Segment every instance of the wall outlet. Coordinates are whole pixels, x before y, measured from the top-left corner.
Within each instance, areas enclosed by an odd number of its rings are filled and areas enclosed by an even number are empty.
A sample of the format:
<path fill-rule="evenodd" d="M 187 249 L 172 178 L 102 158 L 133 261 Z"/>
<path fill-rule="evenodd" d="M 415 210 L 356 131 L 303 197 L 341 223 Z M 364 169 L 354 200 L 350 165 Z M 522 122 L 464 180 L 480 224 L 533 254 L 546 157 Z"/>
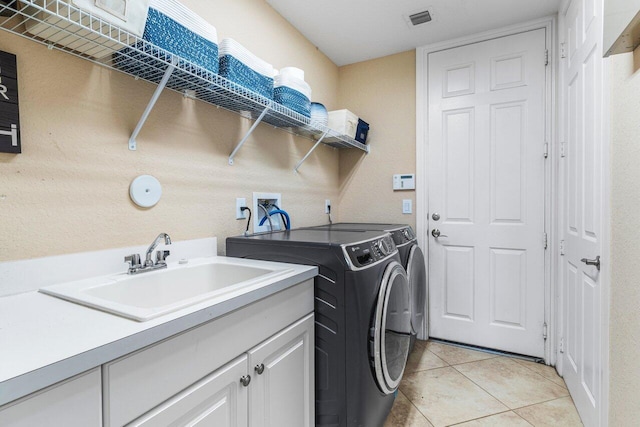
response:
<path fill-rule="evenodd" d="M 254 233 L 261 232 L 271 231 L 269 225 L 269 221 L 266 219 L 261 227 L 260 223 L 266 215 L 264 210 L 259 206 L 264 206 L 269 211 L 273 210 L 275 205 L 276 206 L 281 209 L 283 208 L 281 194 L 279 193 L 265 193 L 253 192 L 253 229 Z M 270 217 L 274 226 L 274 229 L 284 229 L 284 226 L 279 215 L 274 215 Z"/>
<path fill-rule="evenodd" d="M 247 217 L 247 211 L 242 211 L 241 208 L 243 207 L 247 207 L 246 200 L 246 198 L 236 198 L 236 218 L 237 220 L 246 219 Z"/>
<path fill-rule="evenodd" d="M 330 214 L 331 212 L 331 203 L 330 199 L 326 199 L 325 202 L 325 214 Z"/>

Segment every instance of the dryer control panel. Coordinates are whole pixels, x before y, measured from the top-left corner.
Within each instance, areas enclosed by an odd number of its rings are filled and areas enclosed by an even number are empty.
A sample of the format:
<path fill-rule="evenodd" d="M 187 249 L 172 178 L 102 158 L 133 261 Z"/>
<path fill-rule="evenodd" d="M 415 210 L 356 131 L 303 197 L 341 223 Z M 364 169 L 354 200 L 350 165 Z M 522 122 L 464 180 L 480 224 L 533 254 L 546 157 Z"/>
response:
<path fill-rule="evenodd" d="M 353 269 L 359 269 L 364 268 L 386 258 L 397 251 L 397 249 L 395 244 L 391 235 L 387 235 L 382 238 L 360 243 L 349 245 L 343 248 L 346 255 Z"/>
<path fill-rule="evenodd" d="M 414 232 L 410 226 L 407 226 L 402 228 L 392 231 L 392 237 L 396 245 L 397 246 L 401 246 L 410 242 L 416 241 L 416 236 Z"/>

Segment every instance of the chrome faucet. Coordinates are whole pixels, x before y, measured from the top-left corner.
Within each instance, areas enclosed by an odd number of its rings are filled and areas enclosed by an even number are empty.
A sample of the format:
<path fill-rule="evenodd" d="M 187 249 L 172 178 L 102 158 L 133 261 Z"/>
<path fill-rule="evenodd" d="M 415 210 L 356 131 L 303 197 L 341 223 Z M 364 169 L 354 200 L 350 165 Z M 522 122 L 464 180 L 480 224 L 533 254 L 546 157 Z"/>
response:
<path fill-rule="evenodd" d="M 160 263 L 164 264 L 166 267 L 165 257 L 169 255 L 169 251 L 164 251 L 166 254 L 165 256 L 164 252 L 161 256 L 162 251 L 158 251 L 156 264 L 152 260 L 152 254 L 154 250 L 158 245 L 163 238 L 166 245 L 170 245 L 172 243 L 169 235 L 165 233 L 160 233 L 149 247 L 147 250 L 146 255 L 144 267 L 151 267 Z"/>
<path fill-rule="evenodd" d="M 160 233 L 149 247 L 147 250 L 144 264 L 141 263 L 140 254 L 132 254 L 124 258 L 125 262 L 129 262 L 128 274 L 136 274 L 148 271 L 151 271 L 167 267 L 166 259 L 170 254 L 170 250 L 158 250 L 156 254 L 156 262 L 154 263 L 152 259 L 152 255 L 154 250 L 160 243 L 163 238 L 166 245 L 171 245 L 171 239 L 169 235 L 165 233 Z"/>

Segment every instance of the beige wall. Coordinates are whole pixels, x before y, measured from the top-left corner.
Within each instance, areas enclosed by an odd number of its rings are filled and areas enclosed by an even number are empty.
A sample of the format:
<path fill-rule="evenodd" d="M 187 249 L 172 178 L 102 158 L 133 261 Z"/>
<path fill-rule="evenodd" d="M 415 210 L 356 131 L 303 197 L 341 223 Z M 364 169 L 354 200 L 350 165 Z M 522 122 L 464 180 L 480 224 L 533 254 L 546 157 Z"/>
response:
<path fill-rule="evenodd" d="M 610 359 L 610 403 L 609 418 L 611 426 L 626 426 L 637 425 L 640 412 L 640 396 L 638 389 L 640 382 L 640 282 L 637 275 L 638 256 L 640 244 L 640 193 L 638 187 L 640 173 L 640 50 L 634 53 L 615 55 L 610 58 L 612 87 L 611 98 L 611 242 Z"/>
<path fill-rule="evenodd" d="M 149 243 L 162 230 L 177 240 L 216 236 L 223 251 L 225 236 L 241 234 L 246 222 L 235 220 L 235 197 L 245 197 L 250 201 L 253 191 L 281 192 L 283 208 L 291 214 L 295 227 L 326 222 L 324 199 L 338 200 L 339 191 L 339 151 L 324 146 L 318 149 L 295 175 L 292 170 L 296 163 L 312 146 L 312 142 L 264 125 L 260 126 L 238 155 L 234 166 L 227 165 L 228 155 L 252 122 L 198 101 L 187 99 L 172 91 L 164 92 L 138 139 L 138 151 L 128 151 L 127 140 L 156 86 L 147 83 L 1 31 L 0 50 L 16 54 L 18 58 L 22 143 L 23 153 L 18 155 L 0 154 L 0 261 L 12 260 Z M 305 69 L 307 80 L 313 88 L 314 98 L 335 109 L 339 69 L 262 0 L 227 0 L 215 2 L 215 10 L 207 0 L 184 0 L 186 4 L 218 27 L 220 38 L 232 36 L 259 56 L 279 67 L 293 65 Z M 163 197 L 156 207 L 146 210 L 138 209 L 127 196 L 130 181 L 140 174 L 151 174 L 159 179 L 163 187 Z"/>
<path fill-rule="evenodd" d="M 371 124 L 368 142 L 372 152 L 366 156 L 354 151 L 345 152 L 340 158 L 340 220 L 347 221 L 407 223 L 415 227 L 415 191 L 392 191 L 392 174 L 416 172 L 415 151 L 416 129 L 416 79 L 415 50 L 347 66 L 340 68 L 338 101 L 342 108 L 347 108 Z M 414 213 L 410 215 L 402 214 L 402 199 L 412 199 Z"/>

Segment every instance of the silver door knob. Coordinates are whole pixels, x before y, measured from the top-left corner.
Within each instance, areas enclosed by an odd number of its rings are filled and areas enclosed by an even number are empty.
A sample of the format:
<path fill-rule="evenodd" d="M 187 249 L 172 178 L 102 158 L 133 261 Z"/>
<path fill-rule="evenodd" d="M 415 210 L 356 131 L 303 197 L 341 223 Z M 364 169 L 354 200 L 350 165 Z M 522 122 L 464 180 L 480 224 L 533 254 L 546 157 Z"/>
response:
<path fill-rule="evenodd" d="M 582 258 L 581 261 L 587 265 L 595 266 L 599 272 L 600 270 L 600 256 L 598 256 L 593 260 L 591 260 L 586 258 Z"/>
<path fill-rule="evenodd" d="M 264 372 L 265 367 L 264 364 L 261 363 L 261 364 L 255 366 L 254 369 L 257 374 L 260 375 Z"/>
<path fill-rule="evenodd" d="M 251 380 L 251 376 L 249 375 L 245 375 L 247 376 L 243 376 L 240 378 L 240 382 L 243 386 L 247 387 L 250 384 Z"/>
<path fill-rule="evenodd" d="M 433 237 L 437 239 L 437 238 L 444 237 L 449 237 L 446 235 L 442 235 L 439 229 L 433 229 L 431 233 Z"/>
<path fill-rule="evenodd" d="M 441 217 L 440 216 L 438 213 L 433 213 L 432 218 L 435 222 L 436 221 L 440 220 Z"/>

